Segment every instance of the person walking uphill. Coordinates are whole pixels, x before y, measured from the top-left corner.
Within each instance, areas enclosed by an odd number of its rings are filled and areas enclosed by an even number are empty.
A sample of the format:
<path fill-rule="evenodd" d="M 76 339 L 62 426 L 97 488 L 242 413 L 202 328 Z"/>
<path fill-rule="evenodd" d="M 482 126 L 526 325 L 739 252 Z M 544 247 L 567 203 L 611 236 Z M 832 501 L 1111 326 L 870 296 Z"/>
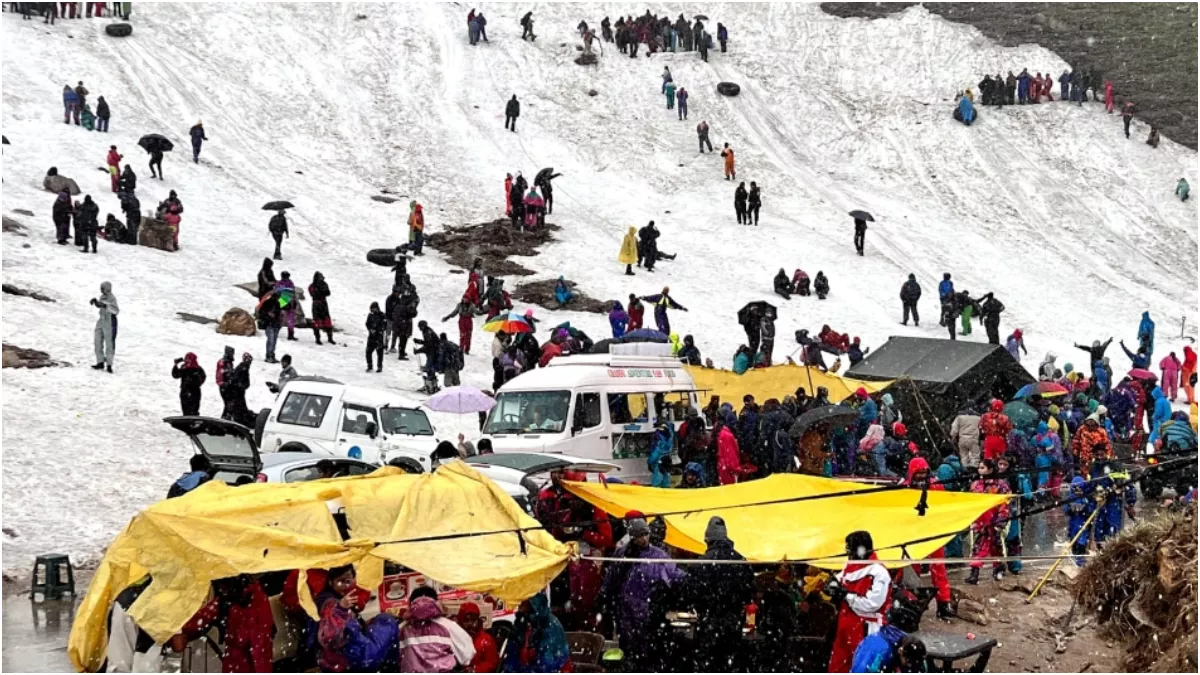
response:
<path fill-rule="evenodd" d="M 854 218 L 854 243 L 858 256 L 864 256 L 865 240 L 865 236 L 867 228 L 867 222 L 859 218 Z"/>
<path fill-rule="evenodd" d="M 673 109 L 675 100 L 676 86 L 673 81 L 666 81 L 664 84 L 664 89 L 663 93 L 665 94 L 666 102 L 666 106 L 668 110 Z"/>
<path fill-rule="evenodd" d="M 919 323 L 918 302 L 921 296 L 922 290 L 916 279 L 915 274 L 910 274 L 907 281 L 903 284 L 900 293 L 900 298 L 902 302 L 903 312 L 902 324 L 907 325 L 911 313 L 914 324 L 919 327 Z"/>
<path fill-rule="evenodd" d="M 676 302 L 669 294 L 669 287 L 664 287 L 661 293 L 643 297 L 640 299 L 654 304 L 654 315 L 658 331 L 668 336 L 671 332 L 668 314 L 668 309 L 675 309 L 680 311 L 687 312 L 686 308 Z"/>
<path fill-rule="evenodd" d="M 202 397 L 202 386 L 206 380 L 206 373 L 198 363 L 197 355 L 189 351 L 184 357 L 175 359 L 172 371 L 172 378 L 180 380 L 180 403 L 183 416 L 199 416 Z"/>
<path fill-rule="evenodd" d="M 681 121 L 686 120 L 688 113 L 688 99 L 690 95 L 686 88 L 680 87 L 677 93 L 676 99 L 677 97 L 678 119 Z"/>
<path fill-rule="evenodd" d="M 312 283 L 308 286 L 308 291 L 312 299 L 312 312 L 311 325 L 318 345 L 322 344 L 320 333 L 322 329 L 326 332 L 328 343 L 332 345 L 338 344 L 333 339 L 332 331 L 333 327 L 327 300 L 331 293 L 322 273 L 315 271 Z"/>
<path fill-rule="evenodd" d="M 282 260 L 281 249 L 282 241 L 285 235 L 290 239 L 290 234 L 286 217 L 285 212 L 281 209 L 270 219 L 268 229 L 274 240 L 275 244 L 274 252 L 272 256 L 274 260 Z"/>
<path fill-rule="evenodd" d="M 465 295 L 451 312 L 442 319 L 442 323 L 456 316 L 459 332 L 459 347 L 463 354 L 469 355 L 470 351 L 473 327 L 473 318 L 475 314 L 474 307 Z"/>
<path fill-rule="evenodd" d="M 626 265 L 625 275 L 633 276 L 632 265 L 638 261 L 637 229 L 631 225 L 623 239 L 618 256 L 618 262 Z"/>
<path fill-rule="evenodd" d="M 517 119 L 520 114 L 520 104 L 515 93 L 507 103 L 505 110 L 505 128 L 515 133 Z"/>
<path fill-rule="evenodd" d="M 192 145 L 194 163 L 198 163 L 203 141 L 208 140 L 204 130 L 202 121 L 198 121 L 189 131 Z M 162 162 L 160 157 L 159 162 Z"/>
<path fill-rule="evenodd" d="M 98 309 L 99 315 L 94 330 L 94 346 L 97 363 L 91 367 L 95 370 L 105 370 L 112 374 L 112 365 L 115 354 L 115 341 L 117 333 L 117 317 L 120 310 L 110 282 L 104 281 L 100 285 L 101 294 L 99 298 L 92 298 L 89 303 Z"/>
<path fill-rule="evenodd" d="M 1135 104 L 1131 101 L 1127 101 L 1123 107 L 1122 112 L 1122 116 L 1124 128 L 1124 132 L 1127 139 L 1130 139 L 1130 128 L 1131 122 L 1135 113 Z"/>

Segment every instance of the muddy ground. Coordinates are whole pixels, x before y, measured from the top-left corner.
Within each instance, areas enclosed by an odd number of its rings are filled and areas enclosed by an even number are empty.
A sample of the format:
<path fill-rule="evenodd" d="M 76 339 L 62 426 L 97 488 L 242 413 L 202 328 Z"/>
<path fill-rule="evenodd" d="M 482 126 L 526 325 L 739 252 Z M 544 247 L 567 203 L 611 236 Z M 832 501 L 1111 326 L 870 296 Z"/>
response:
<path fill-rule="evenodd" d="M 512 228 L 509 219 L 498 219 L 494 221 L 451 228 L 427 236 L 426 243 L 429 247 L 445 255 L 451 264 L 469 270 L 477 257 L 482 259 L 485 274 L 500 277 L 533 275 L 535 272 L 516 261 L 508 260 L 513 257 L 529 257 L 537 255 L 540 248 L 555 240 L 554 233 L 560 229 L 556 224 L 547 222 L 544 227 L 523 231 Z"/>
<path fill-rule="evenodd" d="M 973 25 L 990 38 L 1009 46 L 1033 42 L 1054 51 L 1076 68 L 1093 69 L 1102 78 L 1112 80 L 1118 108 L 1127 100 L 1133 100 L 1139 111 L 1137 117 L 1160 128 L 1163 135 L 1193 149 L 1197 148 L 1197 3 L 945 3 L 922 3 L 929 11 L 950 20 Z M 917 2 L 887 3 L 821 3 L 822 10 L 835 16 L 875 18 L 898 12 Z M 1036 64 L 1011 64 L 1014 73 L 1027 65 L 1036 70 Z"/>
<path fill-rule="evenodd" d="M 552 279 L 540 281 L 518 284 L 511 293 L 513 300 L 528 304 L 532 304 L 551 309 L 560 309 L 555 295 L 557 280 Z M 570 301 L 561 309 L 605 314 L 609 309 L 610 301 L 599 300 L 591 297 L 578 288 L 577 284 L 570 280 L 564 280 L 574 295 Z"/>

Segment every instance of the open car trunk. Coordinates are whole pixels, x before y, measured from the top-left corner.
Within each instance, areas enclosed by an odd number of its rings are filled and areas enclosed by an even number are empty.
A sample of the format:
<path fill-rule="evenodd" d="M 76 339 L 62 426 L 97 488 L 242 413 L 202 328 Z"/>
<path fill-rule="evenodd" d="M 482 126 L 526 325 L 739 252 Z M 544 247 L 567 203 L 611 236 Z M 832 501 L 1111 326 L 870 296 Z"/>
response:
<path fill-rule="evenodd" d="M 164 422 L 189 436 L 199 452 L 207 458 L 217 472 L 225 472 L 254 477 L 262 470 L 262 464 L 257 445 L 253 438 L 253 430 L 234 422 L 217 418 L 198 416 L 175 416 L 164 418 Z"/>

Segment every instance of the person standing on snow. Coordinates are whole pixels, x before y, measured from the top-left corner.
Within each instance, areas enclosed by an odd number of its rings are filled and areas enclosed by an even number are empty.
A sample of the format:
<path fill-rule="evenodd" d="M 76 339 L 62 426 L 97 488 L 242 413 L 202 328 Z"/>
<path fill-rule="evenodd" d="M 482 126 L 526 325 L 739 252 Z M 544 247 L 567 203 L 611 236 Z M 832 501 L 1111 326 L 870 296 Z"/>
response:
<path fill-rule="evenodd" d="M 675 309 L 680 311 L 687 312 L 687 308 L 677 303 L 669 294 L 669 287 L 664 286 L 661 293 L 643 297 L 640 299 L 654 304 L 654 312 L 657 329 L 665 335 L 669 335 L 671 331 L 669 322 L 668 309 Z"/>
<path fill-rule="evenodd" d="M 944 327 L 948 324 L 952 324 L 954 312 L 954 299 L 955 295 L 954 288 L 950 273 L 944 273 L 943 280 L 939 283 L 938 288 L 939 297 L 941 305 L 941 312 L 940 325 Z M 950 334 L 954 335 L 953 327 Z"/>
<path fill-rule="evenodd" d="M 119 178 L 118 198 L 121 199 L 126 194 L 132 194 L 136 192 L 137 182 L 137 177 L 130 165 L 126 164 Z"/>
<path fill-rule="evenodd" d="M 80 116 L 82 108 L 78 94 L 68 85 L 64 85 L 62 93 L 64 112 L 64 124 L 70 124 L 72 116 L 76 125 L 80 125 Z"/>
<path fill-rule="evenodd" d="M 608 314 L 608 318 L 610 325 L 613 339 L 620 339 L 625 333 L 630 320 L 628 314 L 624 309 L 619 301 L 613 301 L 612 306 Z"/>
<path fill-rule="evenodd" d="M 657 240 L 660 234 L 655 225 L 654 221 L 650 221 L 647 225 L 639 230 L 639 255 L 646 270 L 651 272 L 659 257 L 657 244 Z"/>
<path fill-rule="evenodd" d="M 189 131 L 192 145 L 194 163 L 198 163 L 203 141 L 208 140 L 204 130 L 202 121 L 198 121 Z M 161 157 L 159 161 L 161 162 Z"/>
<path fill-rule="evenodd" d="M 507 102 L 505 110 L 505 128 L 515 133 L 516 129 L 516 123 L 520 113 L 520 104 L 515 94 L 513 94 L 510 100 Z"/>
<path fill-rule="evenodd" d="M 707 145 L 709 152 L 713 152 L 713 147 L 709 138 L 709 126 L 707 122 L 702 120 L 697 126 L 697 133 L 699 141 L 699 146 L 700 154 L 704 154 L 704 147 Z"/>
<path fill-rule="evenodd" d="M 627 312 L 629 319 L 627 333 L 638 330 L 643 327 L 644 311 L 644 305 L 635 294 L 630 294 L 627 308 Z"/>
<path fill-rule="evenodd" d="M 257 312 L 258 325 L 265 333 L 265 362 L 272 364 L 277 363 L 275 356 L 275 350 L 282 323 L 282 309 L 277 295 L 273 294 L 260 303 Z"/>
<path fill-rule="evenodd" d="M 520 25 L 523 27 L 522 40 L 536 41 L 536 36 L 533 32 L 533 28 L 534 20 L 532 16 L 532 11 L 528 11 L 520 20 Z"/>
<path fill-rule="evenodd" d="M 1173 404 L 1178 395 L 1179 381 L 1180 372 L 1182 365 L 1175 353 L 1171 352 L 1168 356 L 1163 358 L 1159 364 L 1162 375 L 1160 386 L 1166 396 Z"/>
<path fill-rule="evenodd" d="M 688 110 L 687 103 L 689 96 L 690 96 L 686 88 L 680 87 L 677 94 L 678 114 L 678 119 L 682 121 L 687 119 Z"/>
<path fill-rule="evenodd" d="M 854 243 L 856 251 L 859 256 L 864 256 L 865 240 L 865 236 L 867 229 L 867 223 L 864 219 L 854 218 Z"/>
<path fill-rule="evenodd" d="M 723 159 L 724 157 L 724 172 L 726 180 L 732 180 L 736 179 L 734 151 L 730 147 L 728 143 L 725 143 L 723 149 L 720 154 Z"/>
<path fill-rule="evenodd" d="M 281 249 L 282 241 L 285 235 L 290 239 L 290 234 L 285 213 L 283 210 L 279 210 L 269 221 L 269 231 L 274 240 L 275 244 L 273 260 L 282 260 Z"/>
<path fill-rule="evenodd" d="M 744 181 L 735 189 L 734 201 L 735 213 L 739 225 L 744 224 L 748 224 L 747 212 L 747 201 L 748 195 Z"/>
<path fill-rule="evenodd" d="M 1007 440 L 1009 433 L 1013 430 L 1013 426 L 1008 416 L 1004 414 L 1004 402 L 994 398 L 989 405 L 989 412 L 985 413 L 980 417 L 979 426 L 979 432 L 983 439 L 982 451 L 984 460 L 994 460 L 1004 455 L 1007 449 Z"/>
<path fill-rule="evenodd" d="M 457 317 L 457 323 L 459 331 L 459 346 L 463 354 L 469 354 L 470 350 L 473 327 L 474 307 L 465 295 L 452 311 L 442 319 L 443 323 L 453 317 Z"/>
<path fill-rule="evenodd" d="M 562 173 L 540 172 L 535 178 L 534 186 L 541 189 L 545 212 L 547 214 L 553 214 L 553 191 L 552 182 L 554 178 L 561 177 Z"/>
<path fill-rule="evenodd" d="M 752 181 L 748 196 L 747 211 L 745 218 L 746 224 L 751 224 L 751 219 L 756 227 L 759 219 L 759 211 L 761 207 L 761 197 L 759 189 L 754 181 Z"/>
<path fill-rule="evenodd" d="M 56 237 L 58 245 L 65 245 L 70 234 L 70 225 L 74 210 L 69 193 L 64 190 L 58 194 L 52 208 L 52 219 L 55 226 Z"/>
<path fill-rule="evenodd" d="M 1123 107 L 1122 114 L 1125 135 L 1128 140 L 1130 137 L 1130 125 L 1135 113 L 1135 106 L 1133 101 L 1127 101 Z"/>
<path fill-rule="evenodd" d="M 1104 83 L 1104 103 L 1106 112 L 1110 114 L 1114 113 L 1115 107 L 1112 82 L 1106 80 Z"/>
<path fill-rule="evenodd" d="M 665 94 L 667 90 L 667 84 L 673 82 L 673 77 L 669 70 L 669 67 L 665 66 L 662 75 L 661 73 L 662 82 L 661 86 L 660 93 Z"/>
<path fill-rule="evenodd" d="M 900 298 L 902 302 L 903 312 L 902 325 L 907 325 L 910 313 L 914 321 L 914 324 L 919 327 L 919 315 L 917 306 L 922 292 L 921 288 L 916 280 L 915 275 L 910 273 L 907 280 L 902 286 L 900 293 Z"/>
<path fill-rule="evenodd" d="M 1005 350 L 1019 363 L 1022 350 L 1028 356 L 1028 351 L 1023 340 L 1023 335 L 1021 329 L 1017 329 L 1005 340 Z"/>
<path fill-rule="evenodd" d="M 99 298 L 92 298 L 89 303 L 98 309 L 99 315 L 94 330 L 94 346 L 97 363 L 91 367 L 96 370 L 105 370 L 112 374 L 112 365 L 115 354 L 115 341 L 117 330 L 119 307 L 110 282 L 105 281 L 100 285 L 101 294 Z"/>
<path fill-rule="evenodd" d="M 1189 197 L 1190 187 L 1186 178 L 1181 177 L 1178 182 L 1174 194 L 1179 197 L 1181 201 L 1186 202 Z"/>
<path fill-rule="evenodd" d="M 717 34 L 717 38 L 720 45 L 720 50 L 723 54 L 726 52 L 728 37 L 728 29 L 722 24 L 718 22 Z"/>
<path fill-rule="evenodd" d="M 162 166 L 163 154 L 162 150 L 156 147 L 156 150 L 148 151 L 150 155 L 149 165 L 152 177 L 158 178 L 160 181 L 163 180 Z"/>
<path fill-rule="evenodd" d="M 674 105 L 676 86 L 673 81 L 669 80 L 664 82 L 664 89 L 663 93 L 665 94 L 666 102 L 666 106 L 668 110 L 673 109 Z"/>
<path fill-rule="evenodd" d="M 188 352 L 184 357 L 175 359 L 172 371 L 172 378 L 180 380 L 180 403 L 183 416 L 199 416 L 202 396 L 202 386 L 206 380 L 205 370 L 199 365 L 196 353 Z"/>
<path fill-rule="evenodd" d="M 635 227 L 630 226 L 622 241 L 618 256 L 618 262 L 626 265 L 625 275 L 633 276 L 632 265 L 639 262 L 638 255 L 637 231 Z"/>
<path fill-rule="evenodd" d="M 1145 353 L 1147 360 L 1152 357 L 1154 349 L 1155 324 L 1148 311 L 1142 313 L 1142 317 L 1138 329 L 1137 337 L 1140 351 Z"/>
<path fill-rule="evenodd" d="M 423 256 L 424 228 L 423 206 L 413 199 L 410 203 L 410 214 L 408 220 L 410 245 L 414 256 Z"/>
<path fill-rule="evenodd" d="M 367 365 L 366 372 L 372 372 L 372 355 L 375 356 L 376 363 L 375 370 L 381 373 L 385 343 L 385 336 L 387 325 L 387 318 L 380 308 L 378 302 L 372 302 L 369 308 L 369 313 L 365 323 L 368 336 L 365 352 Z"/>
<path fill-rule="evenodd" d="M 872 537 L 867 531 L 857 531 L 849 534 L 845 540 L 848 560 L 843 570 L 830 580 L 826 588 L 838 610 L 835 637 L 828 669 L 830 673 L 849 672 L 855 650 L 865 637 L 877 633 L 883 625 L 883 611 L 888 604 L 890 593 L 890 576 L 884 566 L 874 561 L 879 559 L 874 551 Z"/>
<path fill-rule="evenodd" d="M 120 163 L 124 155 L 118 154 L 116 145 L 111 145 L 106 157 L 107 169 L 110 176 L 111 188 L 114 193 L 119 192 L 120 182 Z"/>
<path fill-rule="evenodd" d="M 307 289 L 312 299 L 312 309 L 311 326 L 313 330 L 317 345 L 321 345 L 320 331 L 325 330 L 329 344 L 333 345 L 337 344 L 334 340 L 332 334 L 332 322 L 328 304 L 328 297 L 332 294 L 322 272 L 314 272 L 313 280 Z"/>
<path fill-rule="evenodd" d="M 76 213 L 76 219 L 77 235 L 82 252 L 87 253 L 89 242 L 93 253 L 97 253 L 97 240 L 99 208 L 93 201 L 89 195 L 85 195 L 83 203 L 79 207 Z"/>

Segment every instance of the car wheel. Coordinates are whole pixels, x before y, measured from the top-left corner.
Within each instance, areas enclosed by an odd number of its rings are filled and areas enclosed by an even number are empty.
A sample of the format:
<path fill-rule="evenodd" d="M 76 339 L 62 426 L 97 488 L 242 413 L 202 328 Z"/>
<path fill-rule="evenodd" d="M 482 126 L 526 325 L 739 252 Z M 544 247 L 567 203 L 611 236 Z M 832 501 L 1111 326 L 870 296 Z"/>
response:
<path fill-rule="evenodd" d="M 409 458 L 397 458 L 388 462 L 388 466 L 396 467 L 402 469 L 405 473 L 412 474 L 420 474 L 425 472 L 418 462 Z"/>
<path fill-rule="evenodd" d="M 307 453 L 311 454 L 312 450 L 305 445 L 300 443 L 288 443 L 280 448 L 279 452 Z"/>

